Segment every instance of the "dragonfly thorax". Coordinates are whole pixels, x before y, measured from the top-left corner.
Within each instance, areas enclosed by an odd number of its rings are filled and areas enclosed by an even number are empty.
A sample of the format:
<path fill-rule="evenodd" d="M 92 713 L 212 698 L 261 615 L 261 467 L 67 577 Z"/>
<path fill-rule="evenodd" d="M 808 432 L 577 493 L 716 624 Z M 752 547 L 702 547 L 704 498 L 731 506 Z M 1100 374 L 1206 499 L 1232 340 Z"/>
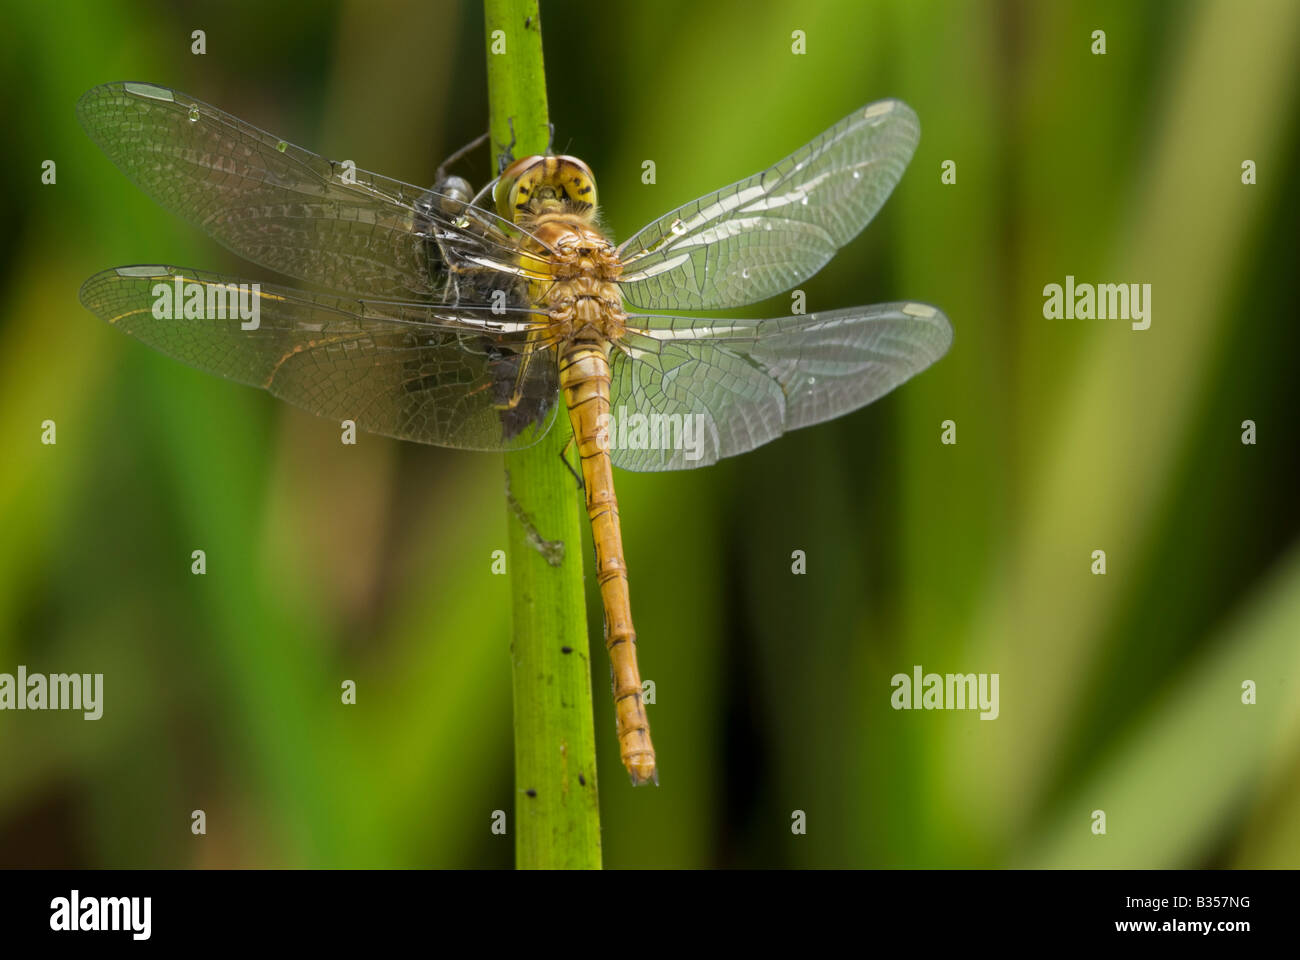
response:
<path fill-rule="evenodd" d="M 553 333 L 560 341 L 609 341 L 618 339 L 624 334 L 626 321 L 616 284 L 580 277 L 576 280 L 556 282 L 546 294 L 543 300 Z"/>
<path fill-rule="evenodd" d="M 528 267 L 548 278 L 534 286 L 535 302 L 546 309 L 555 336 L 562 340 L 612 340 L 623 335 L 626 321 L 618 281 L 622 268 L 615 246 L 596 228 L 577 216 L 554 214 L 542 217 L 530 227 L 540 249 L 525 259 Z"/>

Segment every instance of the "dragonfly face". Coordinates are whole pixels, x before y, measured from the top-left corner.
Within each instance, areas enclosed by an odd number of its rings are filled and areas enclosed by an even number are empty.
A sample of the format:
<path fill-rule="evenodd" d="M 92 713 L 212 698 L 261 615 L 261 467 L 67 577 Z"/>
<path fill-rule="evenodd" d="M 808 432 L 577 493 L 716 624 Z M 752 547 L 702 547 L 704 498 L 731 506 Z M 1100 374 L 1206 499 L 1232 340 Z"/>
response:
<path fill-rule="evenodd" d="M 332 292 L 311 292 L 261 285 L 242 287 L 232 278 L 175 266 L 121 267 L 101 272 L 82 285 L 81 301 L 101 318 L 161 351 L 203 370 L 261 388 L 323 417 L 352 420 L 369 432 L 461 449 L 510 450 L 534 444 L 549 430 L 563 397 L 581 456 L 612 666 L 622 758 L 635 784 L 655 778 L 655 758 L 641 697 L 612 468 L 666 470 L 704 466 L 870 403 L 943 356 L 952 333 L 944 314 L 922 303 L 894 303 L 767 319 L 700 319 L 671 313 L 737 307 L 780 294 L 812 275 L 871 220 L 901 177 L 920 135 L 915 114 L 900 101 L 881 101 L 856 112 L 767 170 L 674 209 L 617 246 L 595 225 L 596 191 L 591 169 L 573 157 L 526 157 L 508 166 L 490 191 L 495 210 L 478 202 L 468 182 L 448 176 L 430 191 L 320 157 L 183 94 L 152 84 L 127 82 L 94 87 L 77 104 L 82 125 L 111 159 L 147 193 L 242 257 Z M 217 291 L 239 290 L 241 310 L 210 309 Z"/>
<path fill-rule="evenodd" d="M 498 211 L 504 218 L 516 220 L 535 220 L 545 214 L 561 213 L 584 218 L 588 223 L 596 207 L 595 179 L 590 169 L 582 160 L 568 156 L 529 156 L 516 161 L 503 171 L 493 192 Z"/>

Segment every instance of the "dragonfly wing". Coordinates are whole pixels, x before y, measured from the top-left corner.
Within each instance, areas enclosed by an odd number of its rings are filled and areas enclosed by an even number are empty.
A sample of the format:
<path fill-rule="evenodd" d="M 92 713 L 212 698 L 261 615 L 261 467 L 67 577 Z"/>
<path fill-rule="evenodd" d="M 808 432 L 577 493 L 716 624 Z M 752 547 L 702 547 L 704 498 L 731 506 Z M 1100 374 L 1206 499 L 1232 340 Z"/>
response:
<path fill-rule="evenodd" d="M 692 310 L 727 308 L 753 303 L 788 290 L 817 272 L 840 248 L 859 233 L 878 212 L 902 176 L 919 140 L 919 121 L 910 107 L 898 100 L 883 100 L 861 109 L 769 169 L 671 211 L 638 232 L 619 248 L 624 264 L 621 286 L 627 303 L 649 310 Z"/>
<path fill-rule="evenodd" d="M 611 359 L 611 430 L 608 436 L 612 462 L 621 468 L 636 471 L 662 471 L 704 466 L 761 445 L 782 434 L 782 397 L 778 384 L 735 352 L 708 342 L 663 342 L 631 332 L 620 340 Z"/>
<path fill-rule="evenodd" d="M 517 273 L 514 238 L 521 233 L 493 214 L 420 188 L 313 154 L 183 93 L 147 83 L 115 82 L 90 89 L 77 103 L 77 113 L 88 134 L 129 178 L 165 208 L 190 221 L 238 255 L 284 274 L 342 291 L 371 296 L 413 299 L 443 296 L 447 287 L 448 267 L 463 263 Z"/>
<path fill-rule="evenodd" d="M 916 303 L 894 303 L 764 320 L 718 320 L 659 315 L 632 316 L 612 365 L 612 409 L 611 456 L 615 465 L 634 471 L 672 470 L 703 466 L 752 449 L 788 431 L 825 421 L 873 402 L 945 355 L 953 335 L 947 318 L 934 307 Z"/>
<path fill-rule="evenodd" d="M 505 450 L 528 446 L 544 436 L 555 416 L 557 377 L 554 349 L 537 337 L 538 327 L 521 311 L 510 321 L 488 311 L 410 302 L 352 300 L 263 285 L 244 285 L 250 291 L 238 301 L 227 294 L 241 280 L 167 265 L 111 268 L 90 278 L 80 290 L 81 303 L 104 320 L 161 352 L 201 370 L 259 388 L 322 417 L 353 421 L 365 432 L 467 450 Z"/>

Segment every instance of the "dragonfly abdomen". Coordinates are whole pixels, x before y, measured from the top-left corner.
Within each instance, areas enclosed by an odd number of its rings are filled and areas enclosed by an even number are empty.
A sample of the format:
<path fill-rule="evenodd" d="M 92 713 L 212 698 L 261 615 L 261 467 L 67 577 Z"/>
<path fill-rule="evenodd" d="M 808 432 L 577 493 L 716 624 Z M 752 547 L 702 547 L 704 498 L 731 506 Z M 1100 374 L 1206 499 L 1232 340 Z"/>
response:
<path fill-rule="evenodd" d="M 610 410 L 610 387 L 609 342 L 571 343 L 561 355 L 559 377 L 581 460 L 587 507 L 595 546 L 596 572 L 605 614 L 605 641 L 610 660 L 621 758 L 635 785 L 656 779 L 654 750 L 643 700 L 635 647 L 636 637 L 631 616 L 628 583 L 617 503 L 607 442 Z"/>

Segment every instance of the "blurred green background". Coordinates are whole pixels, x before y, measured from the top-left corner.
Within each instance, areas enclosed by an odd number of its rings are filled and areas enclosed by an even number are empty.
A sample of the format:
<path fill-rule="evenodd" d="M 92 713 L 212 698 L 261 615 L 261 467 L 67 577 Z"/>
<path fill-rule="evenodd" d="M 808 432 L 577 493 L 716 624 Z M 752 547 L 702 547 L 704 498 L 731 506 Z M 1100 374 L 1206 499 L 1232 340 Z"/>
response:
<path fill-rule="evenodd" d="M 1300 519 L 1297 426 L 1300 3 L 1257 0 L 1200 3 L 728 2 L 542 5 L 555 148 L 584 157 L 597 172 L 607 225 L 618 239 L 675 205 L 767 166 L 868 101 L 897 95 L 919 112 L 924 136 L 906 177 L 876 222 L 805 287 L 809 311 L 908 298 L 942 306 L 957 330 L 950 355 L 877 405 L 699 473 L 617 476 L 643 672 L 658 688 L 651 712 L 663 786 L 633 791 L 619 766 L 594 585 L 588 581 L 607 866 L 1300 866 Z M 492 810 L 513 811 L 508 584 L 489 569 L 506 536 L 500 458 L 373 439 L 341 447 L 337 425 L 173 363 L 97 322 L 75 299 L 82 280 L 109 265 L 168 262 L 275 281 L 154 205 L 109 163 L 76 125 L 74 101 L 99 82 L 136 78 L 175 87 L 310 149 L 413 183 L 430 183 L 438 160 L 486 129 L 483 17 L 476 3 L 115 3 L 10 4 L 0 42 L 0 94 L 12 173 L 0 183 L 4 280 L 0 349 L 0 671 L 105 673 L 105 715 L 0 712 L 0 864 L 35 866 L 510 866 L 514 838 L 490 833 Z M 1000 673 L 1000 717 L 890 709 L 890 677 L 917 664 L 929 671 Z M 1044 320 L 1042 287 L 1065 279 L 1153 284 L 1152 328 L 1134 333 L 1124 321 Z M 482 183 L 489 163 L 480 152 L 457 169 Z M 341 680 L 358 681 L 358 706 L 339 705 Z M 208 835 L 191 836 L 189 813 L 206 810 Z M 207 550 L 208 575 L 190 575 L 193 549 Z M 57 446 L 38 442 L 45 418 L 57 421 Z M 1090 574 L 1092 550 L 1107 551 L 1108 574 Z M 192 30 L 206 30 L 207 55 L 190 54 Z M 808 834 L 791 835 L 791 811 L 807 812 Z M 1092 810 L 1107 811 L 1107 836 L 1092 835 Z M 1242 420 L 1257 422 L 1258 444 L 1240 443 Z M 807 575 L 790 574 L 794 549 L 807 551 Z M 939 443 L 945 419 L 957 422 L 957 445 Z M 791 31 L 806 31 L 807 54 L 791 54 Z M 956 161 L 957 184 L 940 184 L 940 164 Z M 1242 681 L 1258 684 L 1258 704 L 1241 704 Z M 1241 184 L 1242 161 L 1256 162 L 1258 184 Z M 1107 54 L 1091 54 L 1093 30 L 1106 30 Z M 657 162 L 657 184 L 640 183 L 645 159 Z M 57 184 L 39 182 L 46 159 L 57 162 Z M 789 313 L 784 297 L 752 313 Z"/>

